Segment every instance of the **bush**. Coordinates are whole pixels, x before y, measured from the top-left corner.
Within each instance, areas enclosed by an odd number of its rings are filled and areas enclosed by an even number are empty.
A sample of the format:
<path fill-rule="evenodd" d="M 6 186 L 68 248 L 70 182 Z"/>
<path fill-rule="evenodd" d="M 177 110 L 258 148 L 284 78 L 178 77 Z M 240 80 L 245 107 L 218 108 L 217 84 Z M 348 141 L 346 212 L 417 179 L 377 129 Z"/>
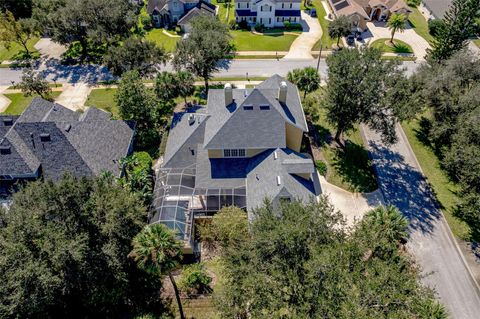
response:
<path fill-rule="evenodd" d="M 152 27 L 152 19 L 150 15 L 142 15 L 141 18 L 141 24 L 142 24 L 144 29 L 146 30 L 150 30 Z"/>
<path fill-rule="evenodd" d="M 238 28 L 242 30 L 247 30 L 249 29 L 248 22 L 246 21 L 240 21 L 238 24 Z"/>
<path fill-rule="evenodd" d="M 420 6 L 421 0 L 407 0 L 407 4 L 411 7 L 412 7 L 416 8 L 419 4 Z"/>
<path fill-rule="evenodd" d="M 140 195 L 144 199 L 145 205 L 149 203 L 153 194 L 153 184 L 152 159 L 150 155 L 146 152 L 135 152 L 135 153 L 121 161 L 124 166 L 124 176 L 119 181 L 122 186 L 127 189 Z"/>
<path fill-rule="evenodd" d="M 198 294 L 207 293 L 211 291 L 210 284 L 212 279 L 207 273 L 203 265 L 204 264 L 196 263 L 185 267 L 182 272 L 181 277 L 178 283 L 180 290 L 188 294 Z"/>
<path fill-rule="evenodd" d="M 429 20 L 428 23 L 429 33 L 434 37 L 436 37 L 440 32 L 446 28 L 445 22 L 441 19 L 431 19 L 433 20 Z"/>
<path fill-rule="evenodd" d="M 265 30 L 265 26 L 263 24 L 257 23 L 254 27 L 255 31 L 260 32 L 264 32 Z"/>
<path fill-rule="evenodd" d="M 326 176 L 327 170 L 327 166 L 323 161 L 319 160 L 315 160 L 315 166 L 320 175 L 325 176 Z"/>

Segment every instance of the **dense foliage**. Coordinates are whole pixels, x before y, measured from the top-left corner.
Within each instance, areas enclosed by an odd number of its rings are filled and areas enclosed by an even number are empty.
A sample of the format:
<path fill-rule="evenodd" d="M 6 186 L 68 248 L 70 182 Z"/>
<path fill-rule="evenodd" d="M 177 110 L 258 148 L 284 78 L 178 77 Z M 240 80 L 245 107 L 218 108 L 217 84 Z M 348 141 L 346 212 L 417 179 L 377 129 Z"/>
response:
<path fill-rule="evenodd" d="M 114 76 L 120 76 L 125 72 L 133 70 L 136 70 L 143 76 L 151 74 L 156 71 L 158 66 L 166 61 L 166 55 L 163 49 L 159 47 L 153 42 L 137 37 L 130 37 L 124 41 L 121 45 L 110 47 L 103 58 L 105 64 Z"/>
<path fill-rule="evenodd" d="M 127 71 L 123 76 L 115 96 L 115 100 L 118 106 L 121 117 L 126 120 L 134 120 L 136 123 L 136 135 L 135 139 L 138 150 L 154 151 L 158 148 L 162 129 L 165 125 L 169 116 L 173 109 L 173 105 L 172 101 L 157 99 L 152 89 L 146 87 L 143 82 L 141 77 L 138 71 Z"/>
<path fill-rule="evenodd" d="M 149 205 L 152 199 L 154 183 L 152 165 L 152 157 L 146 152 L 136 152 L 121 161 L 124 166 L 124 174 L 120 181 L 121 184 L 127 189 L 138 194 L 143 200 L 145 205 Z"/>
<path fill-rule="evenodd" d="M 418 273 L 409 256 L 404 253 L 400 242 L 406 235 L 407 222 L 395 208 L 379 208 L 367 214 L 364 219 L 347 234 L 343 227 L 341 214 L 335 212 L 324 198 L 318 203 L 303 204 L 296 202 L 282 204 L 278 212 L 269 203 L 254 212 L 249 233 L 237 232 L 237 241 L 222 243 L 222 261 L 225 286 L 215 296 L 223 318 L 446 318 L 445 309 L 435 301 L 432 291 L 418 284 Z"/>
<path fill-rule="evenodd" d="M 0 318 L 114 318 L 125 317 L 145 311 L 161 310 L 158 291 L 161 284 L 150 275 L 140 271 L 127 256 L 131 248 L 131 239 L 144 227 L 147 213 L 137 197 L 116 184 L 112 178 L 106 175 L 95 179 L 65 177 L 57 183 L 49 182 L 32 182 L 14 195 L 12 205 L 9 210 L 0 212 L 0 271 L 2 278 L 0 289 Z"/>
<path fill-rule="evenodd" d="M 446 60 L 457 52 L 466 47 L 468 43 L 468 39 L 473 36 L 478 29 L 478 20 L 480 17 L 480 0 L 453 0 L 443 19 L 445 27 L 440 29 L 437 36 L 435 38 L 432 49 L 429 53 L 429 58 L 436 61 Z"/>
<path fill-rule="evenodd" d="M 351 34 L 352 24 L 350 19 L 346 16 L 343 15 L 338 17 L 332 21 L 328 24 L 328 33 L 331 38 L 336 39 L 337 39 L 337 47 L 339 46 L 339 42 L 342 37 L 345 37 Z"/>
<path fill-rule="evenodd" d="M 50 87 L 48 82 L 40 73 L 36 73 L 33 69 L 24 69 L 21 80 L 16 86 L 18 88 L 23 92 L 25 96 L 29 96 L 38 95 L 44 99 L 51 101 L 53 100 L 51 96 L 52 89 Z"/>
<path fill-rule="evenodd" d="M 185 104 L 187 104 L 187 97 L 193 95 L 195 91 L 195 87 L 194 84 L 195 80 L 192 74 L 188 72 L 184 71 L 179 71 L 175 73 L 168 72 L 164 71 L 157 74 L 155 81 L 155 86 L 154 90 L 157 97 L 161 99 L 168 100 L 174 99 L 181 96 L 184 100 Z"/>
<path fill-rule="evenodd" d="M 186 39 L 178 42 L 175 54 L 173 58 L 173 64 L 177 70 L 185 70 L 195 75 L 204 79 L 206 89 L 208 92 L 208 81 L 211 77 L 212 73 L 218 70 L 222 67 L 219 62 L 230 54 L 234 52 L 234 48 L 231 42 L 232 38 L 229 32 L 228 26 L 217 19 L 207 16 L 199 16 L 192 20 L 191 25 L 191 31 Z"/>
<path fill-rule="evenodd" d="M 3 12 L 8 11 L 12 12 L 15 17 L 18 18 L 29 18 L 32 12 L 32 0 L 0 0 L 0 13 Z"/>
<path fill-rule="evenodd" d="M 472 54 L 462 50 L 449 59 L 440 63 L 433 62 L 422 67 L 414 79 L 418 88 L 417 95 L 413 95 L 412 101 L 417 100 L 431 112 L 431 119 L 425 119 L 422 123 L 423 132 L 428 141 L 430 141 L 450 177 L 461 184 L 462 190 L 459 194 L 462 199 L 456 214 L 466 221 L 472 226 L 473 236 L 478 241 L 480 237 L 480 98 L 480 60 Z"/>
<path fill-rule="evenodd" d="M 8 50 L 13 42 L 21 46 L 24 51 L 26 59 L 27 57 L 28 59 L 31 55 L 28 45 L 31 39 L 38 35 L 35 23 L 32 19 L 25 18 L 23 19 L 15 19 L 14 15 L 9 10 L 4 13 L 0 13 L 0 44 L 3 44 Z"/>
<path fill-rule="evenodd" d="M 397 61 L 381 60 L 381 50 L 373 48 L 353 48 L 348 50 L 343 50 L 328 57 L 327 62 L 329 75 L 324 97 L 321 102 L 327 111 L 327 118 L 336 129 L 335 140 L 341 145 L 340 140 L 342 133 L 352 130 L 356 124 L 364 123 L 372 129 L 380 133 L 385 142 L 391 143 L 396 141 L 395 125 L 397 120 L 409 116 L 410 112 L 408 108 L 408 97 L 411 90 L 410 86 Z"/>
<path fill-rule="evenodd" d="M 199 263 L 193 263 L 195 264 L 188 265 L 183 268 L 180 280 L 179 281 L 179 289 L 189 294 L 200 294 L 205 293 L 211 291 L 210 284 L 212 282 L 212 278 L 208 274 L 203 264 Z"/>

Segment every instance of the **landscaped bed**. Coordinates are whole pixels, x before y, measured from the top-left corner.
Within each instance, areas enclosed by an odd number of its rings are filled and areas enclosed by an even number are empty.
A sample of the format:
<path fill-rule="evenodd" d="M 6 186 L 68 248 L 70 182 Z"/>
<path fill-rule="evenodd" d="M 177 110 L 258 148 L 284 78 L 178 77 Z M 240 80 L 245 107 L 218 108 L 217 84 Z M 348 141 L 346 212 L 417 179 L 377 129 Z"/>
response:
<path fill-rule="evenodd" d="M 379 49 L 383 51 L 383 52 L 396 53 L 413 53 L 413 50 L 410 45 L 400 40 L 396 39 L 394 39 L 394 43 L 392 44 L 389 39 L 383 38 L 381 39 L 375 40 L 371 45 L 371 46 Z"/>

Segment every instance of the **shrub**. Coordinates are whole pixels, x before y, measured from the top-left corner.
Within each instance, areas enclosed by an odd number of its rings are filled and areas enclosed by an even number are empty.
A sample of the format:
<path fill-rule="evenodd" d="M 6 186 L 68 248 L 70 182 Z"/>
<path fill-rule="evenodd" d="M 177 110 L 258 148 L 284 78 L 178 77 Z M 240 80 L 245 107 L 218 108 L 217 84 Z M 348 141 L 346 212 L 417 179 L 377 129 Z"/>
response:
<path fill-rule="evenodd" d="M 199 294 L 211 291 L 210 284 L 212 279 L 207 273 L 203 264 L 197 263 L 185 267 L 182 272 L 181 277 L 178 283 L 179 289 L 188 294 Z"/>
<path fill-rule="evenodd" d="M 315 160 L 315 166 L 320 175 L 325 176 L 326 176 L 327 171 L 327 167 L 325 163 L 323 161 L 319 160 Z"/>
<path fill-rule="evenodd" d="M 284 23 L 284 27 L 286 31 L 302 31 L 303 29 L 301 25 L 302 24 L 296 23 L 292 23 L 288 21 L 285 21 Z"/>
<path fill-rule="evenodd" d="M 429 20 L 428 23 L 429 33 L 434 37 L 441 33 L 440 32 L 446 28 L 445 22 L 441 19 L 431 19 L 433 20 Z"/>
<path fill-rule="evenodd" d="M 411 7 L 417 7 L 419 4 L 420 6 L 421 0 L 407 0 L 407 4 Z"/>
<path fill-rule="evenodd" d="M 265 26 L 263 24 L 257 23 L 254 27 L 255 31 L 260 32 L 264 32 L 265 30 Z"/>
<path fill-rule="evenodd" d="M 240 21 L 238 24 L 238 28 L 242 30 L 247 30 L 249 29 L 248 22 L 246 21 Z"/>
<path fill-rule="evenodd" d="M 150 30 L 152 27 L 152 19 L 150 15 L 142 15 L 141 18 L 141 24 L 142 24 L 144 29 L 146 30 Z"/>

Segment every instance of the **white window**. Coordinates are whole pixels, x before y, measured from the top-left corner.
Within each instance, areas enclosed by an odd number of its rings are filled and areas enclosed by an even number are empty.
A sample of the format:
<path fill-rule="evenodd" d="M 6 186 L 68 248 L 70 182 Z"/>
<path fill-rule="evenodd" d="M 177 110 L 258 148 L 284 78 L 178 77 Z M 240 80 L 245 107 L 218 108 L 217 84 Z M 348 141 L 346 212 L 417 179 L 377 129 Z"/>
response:
<path fill-rule="evenodd" d="M 224 157 L 229 157 L 233 158 L 238 157 L 244 157 L 246 156 L 246 152 L 245 149 L 223 149 Z"/>

